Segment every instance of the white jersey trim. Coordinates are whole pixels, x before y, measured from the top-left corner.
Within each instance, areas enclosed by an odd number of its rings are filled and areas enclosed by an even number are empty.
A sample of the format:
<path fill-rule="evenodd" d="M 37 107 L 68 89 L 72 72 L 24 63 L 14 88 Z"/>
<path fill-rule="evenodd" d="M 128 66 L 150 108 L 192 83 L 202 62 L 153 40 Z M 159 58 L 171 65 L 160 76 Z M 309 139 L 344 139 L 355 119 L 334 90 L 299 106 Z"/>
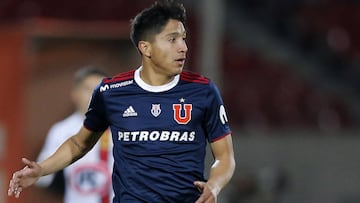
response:
<path fill-rule="evenodd" d="M 140 74 L 141 69 L 142 71 L 142 66 L 139 67 L 139 68 L 135 70 L 134 77 L 136 83 L 143 89 L 150 92 L 163 92 L 171 89 L 176 86 L 179 81 L 180 77 L 179 75 L 176 75 L 172 81 L 164 85 L 157 86 L 153 86 L 146 83 L 141 79 Z"/>

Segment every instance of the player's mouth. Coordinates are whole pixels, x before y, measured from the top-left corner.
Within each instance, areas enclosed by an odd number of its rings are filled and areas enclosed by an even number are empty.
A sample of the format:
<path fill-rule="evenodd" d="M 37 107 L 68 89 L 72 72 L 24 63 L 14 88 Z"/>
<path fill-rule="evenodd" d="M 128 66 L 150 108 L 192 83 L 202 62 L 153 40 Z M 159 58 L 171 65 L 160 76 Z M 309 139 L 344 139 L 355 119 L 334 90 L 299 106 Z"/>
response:
<path fill-rule="evenodd" d="M 184 65 L 185 61 L 185 58 L 179 58 L 175 60 L 179 65 Z"/>

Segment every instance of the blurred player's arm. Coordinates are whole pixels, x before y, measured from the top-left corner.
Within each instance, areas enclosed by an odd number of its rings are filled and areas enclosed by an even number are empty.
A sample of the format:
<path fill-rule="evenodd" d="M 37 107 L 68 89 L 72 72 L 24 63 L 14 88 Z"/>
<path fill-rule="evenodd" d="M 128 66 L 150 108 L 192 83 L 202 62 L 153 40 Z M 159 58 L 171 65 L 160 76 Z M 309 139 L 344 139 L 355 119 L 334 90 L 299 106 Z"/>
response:
<path fill-rule="evenodd" d="M 235 168 L 234 152 L 233 151 L 232 136 L 229 134 L 223 138 L 212 143 L 211 144 L 211 149 L 215 159 L 213 164 L 210 170 L 208 182 L 195 181 L 194 183 L 199 189 L 202 193 L 201 197 L 195 202 L 198 203 L 212 201 L 216 202 L 216 199 L 219 193 L 222 189 L 229 181 L 233 175 Z"/>
<path fill-rule="evenodd" d="M 28 160 L 24 158 L 22 160 L 26 167 L 14 173 L 9 185 L 8 195 L 14 195 L 18 197 L 23 189 L 34 184 L 40 177 L 53 173 L 62 169 L 84 156 L 90 149 L 94 146 L 101 136 L 103 132 L 93 132 L 89 130 L 84 127 L 82 127 L 79 132 L 65 141 L 50 157 L 39 163 L 34 162 Z"/>

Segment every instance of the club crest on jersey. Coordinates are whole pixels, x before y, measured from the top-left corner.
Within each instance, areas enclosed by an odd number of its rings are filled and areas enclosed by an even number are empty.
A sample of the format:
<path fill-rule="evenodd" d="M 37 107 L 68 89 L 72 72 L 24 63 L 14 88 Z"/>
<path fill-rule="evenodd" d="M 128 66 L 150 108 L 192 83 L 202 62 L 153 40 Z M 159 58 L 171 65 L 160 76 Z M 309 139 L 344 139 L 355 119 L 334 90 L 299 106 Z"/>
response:
<path fill-rule="evenodd" d="M 187 124 L 191 119 L 192 104 L 173 104 L 174 118 L 175 121 L 179 124 Z M 181 100 L 180 98 L 180 102 L 184 102 L 186 100 L 182 98 Z"/>
<path fill-rule="evenodd" d="M 160 115 L 161 111 L 160 104 L 152 104 L 151 112 L 154 117 L 158 117 Z"/>

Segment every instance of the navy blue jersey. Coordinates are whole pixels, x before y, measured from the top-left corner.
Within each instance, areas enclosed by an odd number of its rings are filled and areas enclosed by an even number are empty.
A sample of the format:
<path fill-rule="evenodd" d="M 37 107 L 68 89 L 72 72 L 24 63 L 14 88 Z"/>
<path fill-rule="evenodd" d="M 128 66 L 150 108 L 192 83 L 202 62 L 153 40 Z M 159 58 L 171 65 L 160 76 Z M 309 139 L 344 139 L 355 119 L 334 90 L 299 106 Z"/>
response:
<path fill-rule="evenodd" d="M 168 84 L 161 86 L 151 86 L 142 81 L 139 69 L 120 74 L 112 78 L 104 79 L 100 85 L 94 91 L 84 123 L 85 127 L 92 131 L 104 131 L 109 125 L 112 133 L 114 146 L 113 151 L 114 158 L 113 181 L 115 196 L 114 203 L 167 202 L 194 202 L 201 194 L 192 183 L 197 180 L 204 180 L 204 162 L 207 142 L 213 142 L 230 134 L 230 130 L 220 94 L 213 82 L 206 78 L 197 74 L 184 71 Z"/>

